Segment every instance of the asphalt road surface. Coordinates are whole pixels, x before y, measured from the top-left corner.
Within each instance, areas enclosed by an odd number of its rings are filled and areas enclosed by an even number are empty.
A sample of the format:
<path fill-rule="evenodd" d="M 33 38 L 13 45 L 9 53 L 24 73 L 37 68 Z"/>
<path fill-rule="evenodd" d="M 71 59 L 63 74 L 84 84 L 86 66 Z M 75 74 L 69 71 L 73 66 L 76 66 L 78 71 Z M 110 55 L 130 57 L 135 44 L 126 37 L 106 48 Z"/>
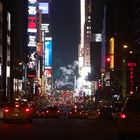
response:
<path fill-rule="evenodd" d="M 118 139 L 117 132 L 117 126 L 115 121 L 109 120 L 90 120 L 70 119 L 66 120 L 60 119 L 34 119 L 32 123 L 20 122 L 4 123 L 1 119 L 0 122 L 0 140 L 58 140 L 107 140 L 116 140 Z M 140 138 L 136 138 L 132 137 L 134 138 L 128 138 L 128 140 L 135 140 L 133 139 L 139 140 Z"/>

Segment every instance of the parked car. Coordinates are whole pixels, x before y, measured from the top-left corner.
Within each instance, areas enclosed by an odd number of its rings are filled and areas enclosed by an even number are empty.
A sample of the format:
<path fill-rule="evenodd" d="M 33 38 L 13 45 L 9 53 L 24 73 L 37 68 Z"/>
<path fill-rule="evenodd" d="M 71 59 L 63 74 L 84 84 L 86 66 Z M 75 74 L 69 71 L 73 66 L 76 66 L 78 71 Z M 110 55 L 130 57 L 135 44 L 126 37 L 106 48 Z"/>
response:
<path fill-rule="evenodd" d="M 140 134 L 140 94 L 138 95 L 134 95 L 127 97 L 120 113 L 118 121 L 118 135 L 119 139 L 123 139 L 123 140 L 130 134 Z"/>
<path fill-rule="evenodd" d="M 3 111 L 3 118 L 4 122 L 15 121 L 23 120 L 24 121 L 32 122 L 32 109 L 29 105 L 27 101 L 20 100 L 16 99 L 17 100 L 11 101 L 5 104 Z"/>

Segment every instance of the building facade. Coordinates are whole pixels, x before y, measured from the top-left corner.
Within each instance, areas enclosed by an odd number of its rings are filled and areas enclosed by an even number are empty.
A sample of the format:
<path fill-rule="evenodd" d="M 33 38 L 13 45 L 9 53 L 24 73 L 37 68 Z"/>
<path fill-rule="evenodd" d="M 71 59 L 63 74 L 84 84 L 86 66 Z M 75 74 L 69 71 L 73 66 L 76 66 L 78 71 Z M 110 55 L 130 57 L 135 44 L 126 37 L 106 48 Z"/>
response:
<path fill-rule="evenodd" d="M 25 27 L 26 29 L 26 18 L 25 20 L 26 14 L 25 16 L 26 11 L 24 11 L 26 6 L 26 2 L 20 1 L 13 1 L 12 3 L 9 1 L 2 0 L 0 1 L 1 9 L 0 19 L 1 21 L 1 36 L 0 55 L 0 81 L 1 101 L 12 100 L 17 92 L 19 90 L 24 88 L 20 84 L 20 82 L 24 76 L 23 73 L 23 64 L 21 67 L 21 62 L 25 61 L 24 58 L 26 51 L 26 40 L 24 36 L 26 36 Z M 20 89 L 16 88 L 19 87 Z"/>
<path fill-rule="evenodd" d="M 82 91 L 83 92 L 87 95 L 91 95 L 91 84 L 88 80 L 88 75 L 91 71 L 91 64 L 90 51 L 91 35 L 91 1 L 89 0 L 81 0 L 80 3 L 80 42 L 78 52 L 79 69 L 79 73 L 78 86 L 78 91 Z"/>

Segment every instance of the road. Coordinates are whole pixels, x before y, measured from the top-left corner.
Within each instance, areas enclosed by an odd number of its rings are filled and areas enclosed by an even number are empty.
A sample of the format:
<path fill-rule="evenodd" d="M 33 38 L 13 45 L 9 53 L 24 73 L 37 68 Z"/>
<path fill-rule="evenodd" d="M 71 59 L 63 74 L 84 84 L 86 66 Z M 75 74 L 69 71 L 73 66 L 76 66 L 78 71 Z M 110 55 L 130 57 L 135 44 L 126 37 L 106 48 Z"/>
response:
<path fill-rule="evenodd" d="M 1 119 L 0 124 L 0 139 L 3 140 L 51 140 L 58 140 L 56 139 L 65 140 L 117 140 L 117 126 L 115 121 L 99 120 L 90 120 L 70 119 L 66 120 L 58 119 L 34 119 L 32 123 L 31 124 L 27 123 L 20 123 L 22 122 L 16 123 L 7 123 L 5 124 Z M 127 138 L 130 140 L 134 140 L 134 138 Z"/>

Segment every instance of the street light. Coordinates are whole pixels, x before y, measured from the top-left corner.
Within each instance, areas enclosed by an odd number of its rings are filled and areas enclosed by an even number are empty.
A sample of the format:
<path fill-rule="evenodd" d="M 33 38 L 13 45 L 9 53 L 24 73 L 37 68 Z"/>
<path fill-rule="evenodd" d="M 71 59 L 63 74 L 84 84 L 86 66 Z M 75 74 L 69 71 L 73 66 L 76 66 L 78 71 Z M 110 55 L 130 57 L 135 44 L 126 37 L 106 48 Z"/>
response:
<path fill-rule="evenodd" d="M 128 45 L 124 44 L 123 46 L 124 52 L 122 60 L 122 70 L 123 68 L 122 73 L 122 81 L 123 89 L 122 94 L 123 92 L 123 98 L 127 97 L 126 96 L 127 90 L 127 54 L 126 54 L 128 47 Z"/>
<path fill-rule="evenodd" d="M 123 48 L 126 49 L 128 48 L 128 45 L 123 45 Z"/>

